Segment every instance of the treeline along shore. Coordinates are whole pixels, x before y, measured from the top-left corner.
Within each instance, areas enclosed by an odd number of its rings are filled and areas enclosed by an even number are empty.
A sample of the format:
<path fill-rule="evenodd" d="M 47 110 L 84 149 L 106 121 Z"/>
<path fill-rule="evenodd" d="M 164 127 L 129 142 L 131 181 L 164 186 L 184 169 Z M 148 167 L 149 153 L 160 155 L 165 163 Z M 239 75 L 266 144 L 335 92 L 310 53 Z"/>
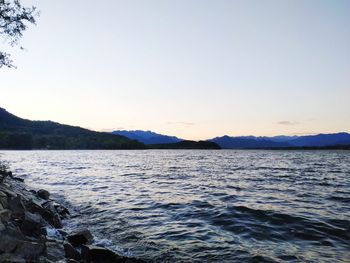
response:
<path fill-rule="evenodd" d="M 62 228 L 65 220 L 69 220 L 70 214 L 68 209 L 51 198 L 49 192 L 43 189 L 36 191 L 26 189 L 23 179 L 15 177 L 0 161 L 0 262 L 17 263 L 33 262 L 48 263 L 54 262 L 67 263 L 81 262 L 85 263 L 140 263 L 144 262 L 143 260 L 121 256 L 106 248 L 93 245 L 93 236 L 88 229 L 76 229 L 69 233 L 65 232 Z"/>
<path fill-rule="evenodd" d="M 20 118 L 8 112 L 4 109 L 0 107 L 0 149 L 13 150 L 49 149 L 65 150 L 82 149 L 171 149 L 221 149 L 216 143 L 201 141 L 185 141 L 169 145 L 146 145 L 136 140 L 133 140 L 123 136 L 105 132 L 98 132 L 78 127 L 61 124 L 50 121 L 33 121 Z"/>
<path fill-rule="evenodd" d="M 0 149 L 5 150 L 112 150 L 132 150 L 161 149 L 206 149 L 215 150 L 222 149 L 287 150 L 310 150 L 333 149 L 350 150 L 350 134 L 346 133 L 330 134 L 322 134 L 314 136 L 305 136 L 292 140 L 293 143 L 288 142 L 275 142 L 262 137 L 231 137 L 227 136 L 219 137 L 209 140 L 196 141 L 184 140 L 177 138 L 177 142 L 167 143 L 154 143 L 150 144 L 122 135 L 116 133 L 98 132 L 74 126 L 66 125 L 50 121 L 34 121 L 20 118 L 8 112 L 4 109 L 0 107 Z M 331 142 L 324 145 L 317 145 L 321 140 L 325 140 Z M 306 144 L 314 141 L 315 145 L 303 145 L 303 140 Z M 298 146 L 292 146 L 294 142 Z M 285 136 L 276 136 L 279 137 L 287 137 Z"/>

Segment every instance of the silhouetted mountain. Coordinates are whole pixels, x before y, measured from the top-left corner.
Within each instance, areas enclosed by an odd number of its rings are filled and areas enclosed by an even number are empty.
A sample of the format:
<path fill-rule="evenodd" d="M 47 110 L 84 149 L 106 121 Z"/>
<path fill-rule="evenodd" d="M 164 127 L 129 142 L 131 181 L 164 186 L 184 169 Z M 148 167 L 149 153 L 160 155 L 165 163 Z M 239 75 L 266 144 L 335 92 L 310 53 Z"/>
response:
<path fill-rule="evenodd" d="M 127 137 L 101 132 L 97 132 L 78 127 L 65 125 L 50 121 L 33 121 L 20 118 L 8 112 L 4 109 L 0 107 L 0 149 L 144 149 L 145 145 L 135 140 L 131 140 Z"/>
<path fill-rule="evenodd" d="M 112 132 L 114 134 L 121 135 L 138 141 L 143 143 L 147 145 L 152 144 L 167 144 L 176 143 L 181 141 L 183 140 L 179 138 L 174 136 L 169 136 L 156 133 L 151 131 L 133 130 L 129 131 L 125 130 L 117 130 Z"/>
<path fill-rule="evenodd" d="M 350 144 L 350 134 L 346 133 L 342 132 L 344 133 L 326 134 L 322 134 L 305 136 L 301 136 L 293 140 L 289 141 L 289 143 L 293 146 L 303 146 L 301 147 L 310 146 L 320 146 L 339 145 L 343 145 Z"/>
<path fill-rule="evenodd" d="M 334 134 L 323 134 L 304 136 L 285 136 L 263 137 L 248 136 L 232 137 L 226 135 L 221 137 L 217 137 L 209 140 L 209 141 L 216 142 L 221 148 L 226 149 L 244 149 L 249 148 L 253 149 L 262 148 L 282 148 L 305 147 L 339 147 L 343 145 L 350 145 L 350 134 L 346 133 L 338 133 Z"/>
<path fill-rule="evenodd" d="M 219 137 L 209 140 L 209 141 L 217 143 L 221 148 L 226 149 L 236 149 L 257 148 L 265 148 L 282 147 L 286 147 L 291 146 L 287 143 L 283 142 L 277 142 L 270 140 L 265 139 L 261 139 L 254 137 L 232 137 L 225 135 L 226 136 Z"/>
<path fill-rule="evenodd" d="M 158 144 L 148 145 L 148 148 L 151 149 L 221 149 L 221 147 L 217 144 L 213 142 L 205 141 L 195 141 L 186 140 L 175 143 L 165 144 Z"/>

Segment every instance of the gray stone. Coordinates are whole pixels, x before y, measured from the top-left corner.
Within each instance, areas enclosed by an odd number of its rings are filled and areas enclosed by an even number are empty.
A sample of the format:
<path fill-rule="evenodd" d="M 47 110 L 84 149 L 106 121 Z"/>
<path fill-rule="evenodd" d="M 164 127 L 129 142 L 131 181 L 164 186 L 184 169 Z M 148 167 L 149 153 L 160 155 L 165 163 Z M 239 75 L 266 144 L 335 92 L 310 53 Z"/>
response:
<path fill-rule="evenodd" d="M 93 239 L 93 237 L 91 233 L 88 229 L 81 229 L 73 232 L 67 237 L 68 241 L 74 246 L 82 245 L 92 241 Z"/>
<path fill-rule="evenodd" d="M 3 209 L 5 210 L 1 210 L 0 213 L 0 221 L 4 222 L 8 222 L 11 218 L 12 212 L 8 209 Z"/>
<path fill-rule="evenodd" d="M 125 259 L 125 258 L 108 249 L 101 247 L 85 245 L 82 245 L 81 250 L 83 259 L 87 261 L 88 262 L 100 262 L 107 263 L 111 262 L 115 263 L 122 262 L 124 263 Z"/>
<path fill-rule="evenodd" d="M 79 261 L 81 258 L 81 256 L 79 252 L 70 244 L 66 242 L 64 244 L 64 249 L 66 258 L 71 259 L 73 259 Z"/>
<path fill-rule="evenodd" d="M 15 197 L 10 199 L 8 203 L 9 208 L 12 212 L 12 217 L 15 219 L 22 219 L 24 216 L 25 208 L 24 210 L 24 205 L 22 199 L 23 198 L 19 195 Z"/>
<path fill-rule="evenodd" d="M 9 186 L 6 187 L 4 183 L 1 187 L 0 185 L 0 192 L 6 193 L 5 194 L 9 197 L 16 197 L 17 195 L 16 193 L 10 190 L 9 191 Z"/>
<path fill-rule="evenodd" d="M 0 234 L 4 229 L 5 231 L 5 226 L 0 220 Z"/>
<path fill-rule="evenodd" d="M 39 256 L 43 254 L 45 250 L 45 244 L 40 242 L 33 242 L 25 241 L 21 241 L 17 246 L 16 251 L 15 249 L 15 254 L 27 260 L 28 261 L 35 261 Z"/>
<path fill-rule="evenodd" d="M 41 230 L 42 226 L 43 228 L 43 222 L 41 216 L 38 214 L 34 214 L 27 211 L 25 211 L 24 219 L 23 220 L 20 227 L 22 231 L 25 235 L 34 236 L 40 236 L 42 231 Z"/>
<path fill-rule="evenodd" d="M 18 238 L 13 237 L 13 236 L 6 233 L 1 233 L 0 244 L 0 252 L 5 253 L 13 252 L 17 246 L 19 242 Z"/>
<path fill-rule="evenodd" d="M 8 201 L 7 196 L 0 196 L 0 204 L 1 204 L 3 208 L 8 208 Z"/>
<path fill-rule="evenodd" d="M 37 191 L 37 195 L 41 198 L 47 200 L 49 199 L 50 195 L 51 194 L 47 191 L 43 189 L 41 189 Z"/>
<path fill-rule="evenodd" d="M 65 259 L 65 252 L 63 244 L 60 242 L 47 242 L 46 245 L 46 254 L 48 259 L 53 261 L 55 262 Z"/>
<path fill-rule="evenodd" d="M 53 204 L 55 209 L 60 216 L 64 218 L 68 218 L 66 217 L 71 214 L 69 212 L 68 209 L 61 205 L 56 203 Z"/>
<path fill-rule="evenodd" d="M 38 258 L 36 262 L 37 263 L 48 263 L 61 262 L 59 261 L 53 261 L 49 260 L 46 256 L 42 256 Z"/>
<path fill-rule="evenodd" d="M 12 179 L 22 182 L 24 182 L 24 179 L 19 177 L 12 177 Z"/>
<path fill-rule="evenodd" d="M 5 253 L 0 255 L 0 262 L 5 263 L 26 263 L 26 260 L 20 257 L 21 256 L 14 255 L 11 253 Z"/>

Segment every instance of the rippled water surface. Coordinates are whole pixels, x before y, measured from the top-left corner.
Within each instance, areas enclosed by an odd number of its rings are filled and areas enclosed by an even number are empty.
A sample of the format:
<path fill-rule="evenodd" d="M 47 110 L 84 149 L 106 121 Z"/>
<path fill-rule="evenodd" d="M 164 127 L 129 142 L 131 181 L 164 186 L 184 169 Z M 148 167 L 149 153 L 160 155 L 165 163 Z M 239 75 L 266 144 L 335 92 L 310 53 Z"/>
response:
<path fill-rule="evenodd" d="M 99 241 L 119 251 L 154 262 L 350 262 L 350 151 L 197 151 L 149 150 L 140 151 L 2 151 L 0 157 L 8 161 L 15 174 L 26 179 L 27 184 L 34 188 L 45 188 L 54 194 L 64 196 L 78 214 L 68 224 L 89 226 Z"/>

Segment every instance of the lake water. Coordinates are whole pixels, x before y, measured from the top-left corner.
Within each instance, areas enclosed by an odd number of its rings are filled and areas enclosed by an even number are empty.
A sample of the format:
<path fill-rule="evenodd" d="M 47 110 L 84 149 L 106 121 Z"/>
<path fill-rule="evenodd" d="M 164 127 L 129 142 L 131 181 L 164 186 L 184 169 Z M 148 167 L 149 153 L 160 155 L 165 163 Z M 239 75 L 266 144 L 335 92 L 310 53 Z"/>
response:
<path fill-rule="evenodd" d="M 96 242 L 112 248 L 120 252 L 154 262 L 350 262 L 350 151 L 243 151 L 225 150 L 216 151 L 198 150 L 145 150 L 141 151 L 1 151 L 0 158 L 8 161 L 15 175 L 23 177 L 32 189 L 45 188 L 58 198 L 65 197 L 75 215 L 65 227 L 88 226 L 96 237 Z"/>

